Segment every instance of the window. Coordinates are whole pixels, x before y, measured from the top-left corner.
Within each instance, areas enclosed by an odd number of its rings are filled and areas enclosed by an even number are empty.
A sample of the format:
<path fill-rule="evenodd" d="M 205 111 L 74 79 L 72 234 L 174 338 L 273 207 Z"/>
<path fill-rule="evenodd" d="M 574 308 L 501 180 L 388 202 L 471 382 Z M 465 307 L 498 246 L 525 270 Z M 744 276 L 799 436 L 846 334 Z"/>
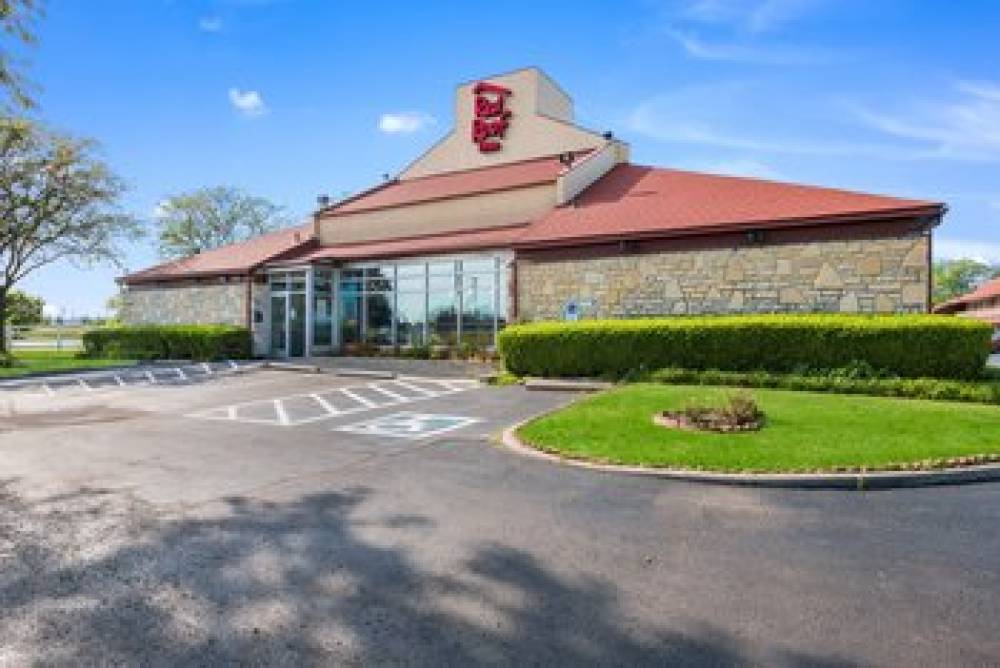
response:
<path fill-rule="evenodd" d="M 436 262 L 428 264 L 428 344 L 433 345 L 455 346 L 457 342 L 458 326 L 458 310 L 456 286 L 455 262 Z"/>

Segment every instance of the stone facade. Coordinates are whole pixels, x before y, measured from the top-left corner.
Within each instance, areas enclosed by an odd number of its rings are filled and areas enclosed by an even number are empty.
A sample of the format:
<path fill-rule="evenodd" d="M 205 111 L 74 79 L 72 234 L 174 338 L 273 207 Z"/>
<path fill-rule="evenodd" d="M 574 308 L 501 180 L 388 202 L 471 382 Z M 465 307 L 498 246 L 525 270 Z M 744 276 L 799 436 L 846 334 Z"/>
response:
<path fill-rule="evenodd" d="M 928 307 L 928 236 L 917 233 L 888 238 L 820 241 L 699 250 L 683 250 L 575 259 L 518 259 L 518 317 L 525 321 L 563 318 L 567 302 L 577 302 L 582 317 L 618 317 L 675 314 L 797 312 L 925 312 Z"/>

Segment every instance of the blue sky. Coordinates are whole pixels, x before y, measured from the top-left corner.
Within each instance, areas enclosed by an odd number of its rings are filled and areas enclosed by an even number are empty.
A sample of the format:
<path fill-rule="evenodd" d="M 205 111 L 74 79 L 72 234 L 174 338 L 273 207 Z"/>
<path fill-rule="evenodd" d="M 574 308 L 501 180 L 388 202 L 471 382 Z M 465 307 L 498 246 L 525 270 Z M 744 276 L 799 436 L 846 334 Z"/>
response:
<path fill-rule="evenodd" d="M 395 172 L 450 128 L 453 87 L 459 82 L 528 65 L 541 66 L 574 97 L 580 124 L 610 130 L 631 143 L 634 162 L 809 183 L 945 201 L 951 210 L 935 239 L 938 256 L 967 256 L 1000 261 L 1000 3 L 968 1 L 954 3 L 893 0 L 668 0 L 469 3 L 465 2 L 357 3 L 293 0 L 51 0 L 28 71 L 40 88 L 41 118 L 57 129 L 99 139 L 104 157 L 131 187 L 125 205 L 150 225 L 158 201 L 166 195 L 208 185 L 232 184 L 272 199 L 297 216 L 307 215 L 318 193 L 342 194 L 374 184 L 383 172 Z M 61 265 L 44 270 L 21 285 L 75 314 L 98 313 L 114 290 L 114 269 L 79 270 Z M 127 266 L 135 270 L 156 261 L 151 242 L 130 249 Z"/>

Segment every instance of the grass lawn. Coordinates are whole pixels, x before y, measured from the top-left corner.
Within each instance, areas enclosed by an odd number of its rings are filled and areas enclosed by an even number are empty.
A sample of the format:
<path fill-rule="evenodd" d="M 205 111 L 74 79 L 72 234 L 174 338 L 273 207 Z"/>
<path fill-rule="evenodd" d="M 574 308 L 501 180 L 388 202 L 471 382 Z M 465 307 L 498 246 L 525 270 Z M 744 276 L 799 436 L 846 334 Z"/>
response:
<path fill-rule="evenodd" d="M 890 467 L 916 462 L 974 455 L 1000 455 L 1000 406 L 771 390 L 749 390 L 767 416 L 767 424 L 758 432 L 724 434 L 686 431 L 655 426 L 650 418 L 658 411 L 682 409 L 689 401 L 718 401 L 734 390 L 714 387 L 633 384 L 594 396 L 523 426 L 518 433 L 525 442 L 544 450 L 575 458 L 631 465 L 721 471 L 791 472 Z"/>
<path fill-rule="evenodd" d="M 17 365 L 9 368 L 0 367 L 0 378 L 9 378 L 34 373 L 69 370 L 81 370 L 92 369 L 129 364 L 129 360 L 105 359 L 77 359 L 75 351 L 35 350 L 17 350 L 14 355 Z"/>

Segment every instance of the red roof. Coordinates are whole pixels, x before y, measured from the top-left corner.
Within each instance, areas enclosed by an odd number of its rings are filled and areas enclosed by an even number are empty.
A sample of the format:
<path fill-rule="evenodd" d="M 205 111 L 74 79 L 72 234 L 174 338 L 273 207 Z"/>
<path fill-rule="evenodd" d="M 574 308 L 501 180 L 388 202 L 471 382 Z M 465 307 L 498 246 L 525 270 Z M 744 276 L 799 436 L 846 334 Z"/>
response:
<path fill-rule="evenodd" d="M 965 310 L 967 306 L 994 298 L 1000 297 L 1000 277 L 986 281 L 974 290 L 966 294 L 954 298 L 935 307 L 934 311 L 938 313 L 953 313 Z"/>
<path fill-rule="evenodd" d="M 183 278 L 196 276 L 230 274 L 244 274 L 268 260 L 278 257 L 283 254 L 311 243 L 313 238 L 313 223 L 284 229 L 262 235 L 244 242 L 228 245 L 184 258 L 167 262 L 124 276 L 122 280 L 127 284 Z"/>
<path fill-rule="evenodd" d="M 546 157 L 501 165 L 392 181 L 331 206 L 320 213 L 324 216 L 354 213 L 449 198 L 554 182 L 564 167 L 556 157 Z"/>
<path fill-rule="evenodd" d="M 489 249 L 510 248 L 517 239 L 527 228 L 527 224 L 517 225 L 414 237 L 322 247 L 308 250 L 282 259 L 283 263 L 304 263 L 323 259 L 344 261 L 413 255 Z"/>
<path fill-rule="evenodd" d="M 939 213 L 941 204 L 927 201 L 904 199 L 818 187 L 774 182 L 751 178 L 733 177 L 623 164 L 617 166 L 583 192 L 573 204 L 554 209 L 532 225 L 521 241 L 526 245 L 578 241 L 600 237 L 650 236 L 701 233 L 738 228 L 765 228 L 810 221 L 825 222 L 840 218 L 846 219 L 869 218 L 873 215 Z"/>

